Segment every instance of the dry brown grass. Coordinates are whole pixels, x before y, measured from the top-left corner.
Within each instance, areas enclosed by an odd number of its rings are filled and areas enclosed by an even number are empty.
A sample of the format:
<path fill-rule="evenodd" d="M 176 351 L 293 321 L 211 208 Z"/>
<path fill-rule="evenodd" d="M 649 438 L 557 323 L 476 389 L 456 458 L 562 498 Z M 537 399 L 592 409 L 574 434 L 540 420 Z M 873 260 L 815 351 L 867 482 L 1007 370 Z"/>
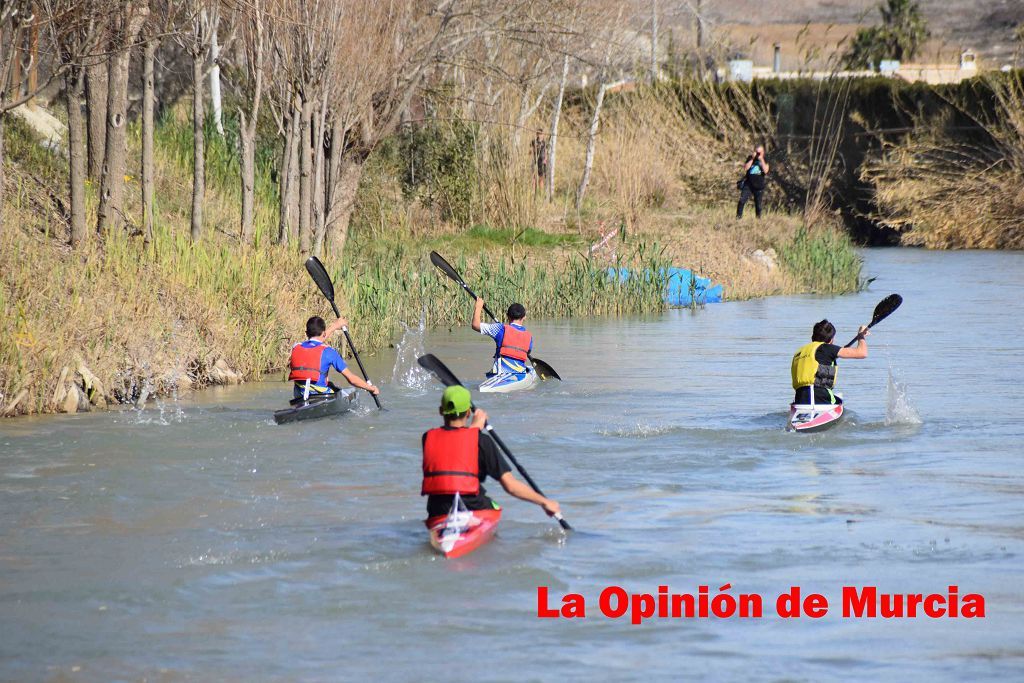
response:
<path fill-rule="evenodd" d="M 922 122 L 918 133 L 897 144 L 888 146 L 881 158 L 865 167 L 862 176 L 874 186 L 879 222 L 900 231 L 903 244 L 940 248 L 981 248 L 1024 249 L 1024 187 L 1020 180 L 1024 175 L 1024 75 L 1019 71 L 990 79 L 989 84 L 995 96 L 995 109 L 989 116 L 975 115 L 975 119 L 987 135 L 989 142 L 976 144 L 955 143 L 942 131 L 943 121 Z M 964 103 L 949 102 L 962 111 L 975 111 Z"/>

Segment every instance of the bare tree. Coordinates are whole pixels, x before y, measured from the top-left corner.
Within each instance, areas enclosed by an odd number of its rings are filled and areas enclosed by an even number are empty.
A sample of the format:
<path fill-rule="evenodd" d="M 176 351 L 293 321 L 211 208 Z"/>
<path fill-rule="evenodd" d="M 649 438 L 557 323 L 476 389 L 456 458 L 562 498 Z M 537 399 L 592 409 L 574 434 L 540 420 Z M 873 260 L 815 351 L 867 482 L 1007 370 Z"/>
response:
<path fill-rule="evenodd" d="M 189 0 L 186 19 L 191 29 L 187 34 L 183 31 L 180 36 L 183 46 L 190 57 L 192 77 L 193 175 L 193 181 L 190 226 L 190 236 L 193 242 L 198 241 L 201 236 L 203 225 L 203 207 L 205 199 L 205 145 L 204 126 L 205 120 L 204 97 L 204 81 L 206 60 L 210 39 L 209 31 L 210 25 L 205 19 L 208 5 L 218 0 Z"/>
<path fill-rule="evenodd" d="M 579 212 L 588 186 L 593 164 L 596 145 L 596 139 L 605 97 L 610 84 L 609 80 L 611 60 L 614 41 L 614 27 L 618 26 L 622 17 L 622 9 L 620 5 L 615 21 L 607 23 L 610 29 L 606 30 L 604 63 L 600 73 L 600 83 L 596 97 L 589 130 L 583 172 L 575 197 L 575 209 Z M 611 19 L 610 15 L 605 15 L 606 19 Z M 652 62 L 652 66 L 656 68 L 656 62 Z M 656 11 L 656 1 L 653 9 Z"/>
<path fill-rule="evenodd" d="M 239 122 L 241 182 L 242 198 L 240 235 L 243 242 L 248 243 L 252 242 L 254 231 L 255 180 L 255 159 L 257 126 L 262 98 L 266 55 L 273 48 L 273 35 L 267 23 L 265 0 L 249 0 L 236 21 L 241 27 L 242 37 L 241 44 L 244 55 L 243 75 L 239 80 L 243 83 L 244 101 L 239 107 Z"/>
<path fill-rule="evenodd" d="M 26 0 L 0 0 L 0 231 L 3 226 L 4 188 L 5 182 L 4 159 L 4 145 L 6 118 L 10 110 L 23 104 L 35 96 L 38 88 L 25 88 L 20 76 L 27 66 L 31 69 L 33 55 L 26 49 L 24 41 L 31 28 L 38 23 L 38 18 L 33 11 L 32 3 Z"/>
<path fill-rule="evenodd" d="M 98 231 L 103 233 L 122 226 L 124 222 L 123 203 L 127 162 L 127 149 L 126 140 L 128 85 L 131 48 L 136 41 L 148 13 L 148 5 L 140 0 L 123 0 L 119 12 L 109 15 L 108 24 L 110 31 L 110 58 L 108 62 L 107 107 L 106 135 L 98 214 Z"/>
<path fill-rule="evenodd" d="M 658 0 L 651 0 L 651 17 L 650 60 L 650 79 L 651 83 L 655 83 L 658 78 L 658 33 L 659 29 L 658 20 Z"/>
<path fill-rule="evenodd" d="M 40 5 L 47 22 L 51 44 L 55 47 L 56 63 L 63 71 L 63 84 L 68 117 L 68 140 L 70 215 L 70 245 L 75 247 L 87 239 L 85 187 L 87 172 L 86 122 L 82 106 L 87 71 L 92 63 L 104 63 L 105 57 L 101 55 L 104 48 L 100 43 L 105 31 L 99 27 L 105 25 L 106 18 L 97 2 L 76 0 L 42 0 Z"/>
<path fill-rule="evenodd" d="M 158 43 L 158 39 L 150 27 L 145 38 L 142 75 L 143 83 L 142 135 L 141 167 L 142 189 L 143 227 L 144 240 L 148 242 L 153 239 L 154 219 L 154 188 L 155 184 L 154 173 L 155 94 L 154 83 L 155 59 Z"/>
<path fill-rule="evenodd" d="M 565 92 L 568 79 L 570 58 L 567 51 L 562 60 L 561 76 L 553 110 L 551 124 L 549 133 L 546 190 L 548 201 L 552 201 L 554 196 L 555 171 L 556 167 L 558 133 Z"/>

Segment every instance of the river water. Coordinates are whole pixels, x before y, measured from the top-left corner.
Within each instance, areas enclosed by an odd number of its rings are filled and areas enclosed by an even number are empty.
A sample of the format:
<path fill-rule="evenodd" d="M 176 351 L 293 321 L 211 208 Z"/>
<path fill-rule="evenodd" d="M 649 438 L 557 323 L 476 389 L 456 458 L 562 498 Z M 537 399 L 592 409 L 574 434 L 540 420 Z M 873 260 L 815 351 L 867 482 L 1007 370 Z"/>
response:
<path fill-rule="evenodd" d="M 466 328 L 408 334 L 400 350 L 371 359 L 367 369 L 384 384 L 385 413 L 377 413 L 364 395 L 357 413 L 299 426 L 275 427 L 268 415 L 289 397 L 285 384 L 268 382 L 215 390 L 133 411 L 0 422 L 0 678 L 7 680 L 459 680 L 574 681 L 702 678 L 708 680 L 1020 680 L 1024 675 L 1024 492 L 1021 397 L 1024 254 L 869 249 L 864 274 L 878 278 L 867 292 L 836 298 L 802 296 L 723 304 L 642 319 L 533 321 L 538 353 L 566 378 L 521 395 L 477 396 L 496 428 L 546 493 L 559 500 L 577 532 L 565 536 L 538 508 L 511 499 L 492 483 L 490 491 L 506 508 L 498 537 L 470 557 L 445 562 L 426 545 L 419 485 L 419 435 L 437 422 L 438 388 L 410 365 L 420 343 L 467 381 L 477 382 L 488 363 L 489 343 Z M 874 329 L 869 360 L 843 362 L 839 380 L 850 410 L 844 423 L 821 435 L 784 433 L 791 355 L 822 316 L 835 321 L 843 344 L 890 291 L 904 295 L 903 307 Z M 600 615 L 598 597 L 609 584 L 634 592 L 696 593 L 705 584 L 714 596 L 728 582 L 731 592 L 764 595 L 764 619 L 652 619 L 639 626 Z M 985 597 L 986 618 L 843 618 L 842 586 L 873 586 L 890 593 L 946 593 L 950 584 Z M 774 612 L 775 596 L 793 586 L 825 595 L 831 608 L 824 618 L 780 619 Z M 553 602 L 569 591 L 586 596 L 586 619 L 537 619 L 537 586 L 549 586 Z"/>

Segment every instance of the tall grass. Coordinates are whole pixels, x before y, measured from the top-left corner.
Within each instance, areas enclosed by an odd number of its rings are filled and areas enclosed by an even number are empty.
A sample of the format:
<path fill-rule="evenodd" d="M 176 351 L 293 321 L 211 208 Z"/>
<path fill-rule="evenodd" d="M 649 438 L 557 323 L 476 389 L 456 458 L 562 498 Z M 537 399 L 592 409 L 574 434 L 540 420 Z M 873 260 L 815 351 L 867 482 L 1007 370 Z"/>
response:
<path fill-rule="evenodd" d="M 206 178 L 208 189 L 215 194 L 210 199 L 215 209 L 207 221 L 214 228 L 234 236 L 238 235 L 238 218 L 227 220 L 221 217 L 230 213 L 241 200 L 238 116 L 232 112 L 224 115 L 224 136 L 216 130 L 212 117 L 208 117 L 204 124 Z M 256 245 L 268 240 L 276 233 L 279 201 L 279 187 L 274 180 L 275 157 L 277 144 L 276 137 L 265 135 L 258 139 L 256 155 L 254 231 Z M 157 153 L 172 166 L 180 177 L 190 177 L 193 163 L 193 131 L 190 121 L 185 120 L 180 110 L 170 109 L 157 123 L 154 132 L 154 143 Z M 135 144 L 139 144 L 140 129 L 137 124 L 132 130 Z M 222 206 L 217 208 L 218 200 Z M 226 199 L 228 206 L 223 205 Z"/>
<path fill-rule="evenodd" d="M 790 242 L 780 243 L 777 247 L 777 252 L 783 265 L 801 281 L 805 289 L 817 293 L 843 293 L 858 290 L 862 261 L 847 236 L 835 229 L 823 229 L 809 230 L 805 227 L 801 227 Z"/>
<path fill-rule="evenodd" d="M 1024 71 L 1017 70 L 1009 73 L 990 76 L 965 93 L 957 92 L 947 98 L 946 107 L 938 116 L 917 116 L 915 133 L 896 143 L 887 145 L 882 155 L 863 169 L 861 177 L 875 187 L 876 221 L 901 233 L 902 244 L 941 248 L 979 248 L 1024 249 L 1024 194 L 1021 190 L 1021 179 L 1024 175 Z M 972 124 L 974 136 L 951 135 L 947 127 L 959 121 Z"/>

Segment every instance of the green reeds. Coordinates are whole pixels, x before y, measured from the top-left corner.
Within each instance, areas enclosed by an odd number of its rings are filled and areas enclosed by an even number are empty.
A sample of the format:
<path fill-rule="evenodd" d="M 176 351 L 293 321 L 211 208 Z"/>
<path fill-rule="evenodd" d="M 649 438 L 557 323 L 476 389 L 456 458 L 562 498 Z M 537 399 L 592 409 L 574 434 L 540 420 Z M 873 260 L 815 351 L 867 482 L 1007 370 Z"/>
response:
<path fill-rule="evenodd" d="M 862 262 L 848 237 L 835 229 L 827 228 L 811 230 L 803 226 L 798 229 L 791 241 L 777 246 L 777 251 L 783 266 L 799 279 L 808 290 L 817 293 L 842 293 L 856 291 L 859 287 L 859 278 Z"/>
<path fill-rule="evenodd" d="M 455 259 L 457 269 L 494 310 L 502 310 L 512 302 L 523 302 L 532 318 L 541 318 L 648 313 L 663 310 L 665 283 L 662 275 L 633 277 L 623 281 L 610 276 L 608 269 L 575 254 L 553 264 L 523 261 L 515 263 L 485 253 L 474 259 L 463 255 Z M 424 254 L 408 252 L 397 244 L 389 251 L 378 251 L 369 257 L 334 267 L 333 277 L 341 299 L 347 303 L 345 311 L 352 322 L 352 331 L 359 348 L 381 348 L 393 340 L 402 323 L 423 318 L 428 326 L 465 325 L 472 309 L 465 293 L 432 267 Z M 615 268 L 628 268 L 635 273 L 661 273 L 666 264 L 649 255 L 650 250 L 638 248 L 631 256 L 616 263 Z"/>

